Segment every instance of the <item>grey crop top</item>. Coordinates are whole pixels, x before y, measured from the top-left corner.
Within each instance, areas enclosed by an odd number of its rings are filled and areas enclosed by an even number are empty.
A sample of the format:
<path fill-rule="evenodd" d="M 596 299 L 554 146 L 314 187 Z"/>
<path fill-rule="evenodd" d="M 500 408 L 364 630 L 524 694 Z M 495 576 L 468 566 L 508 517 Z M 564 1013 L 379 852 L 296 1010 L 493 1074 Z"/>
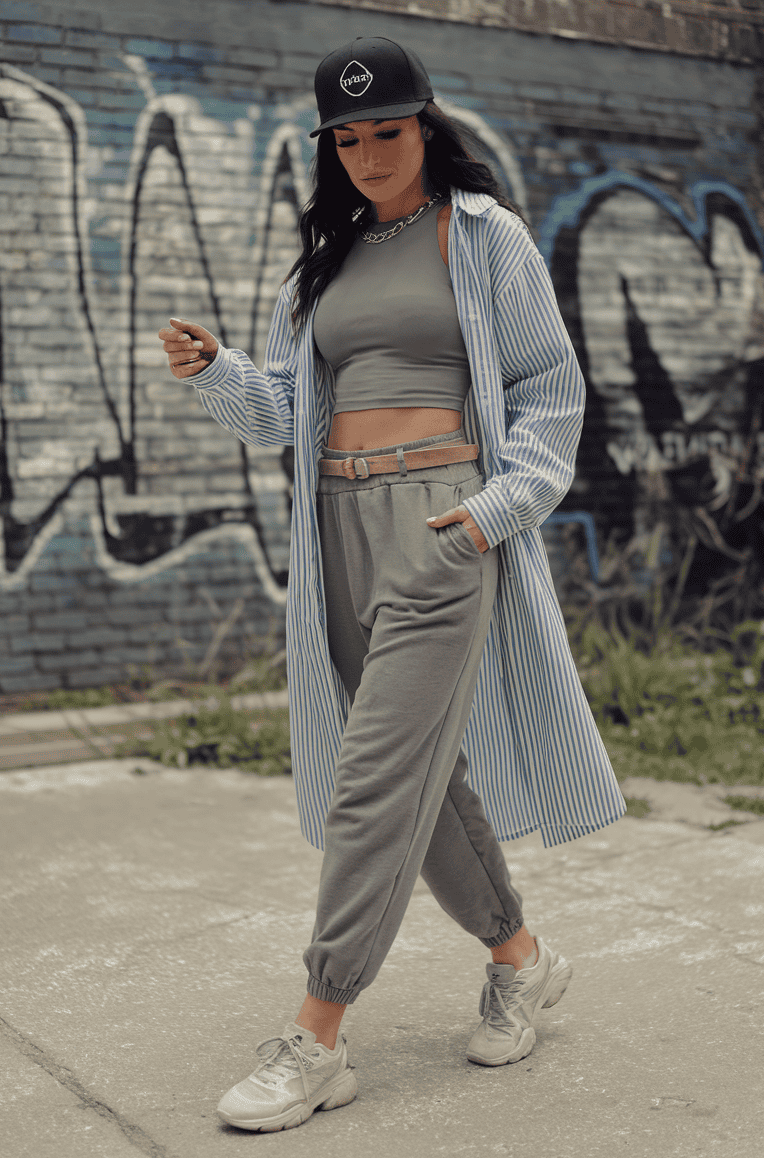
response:
<path fill-rule="evenodd" d="M 461 411 L 470 385 L 470 370 L 449 273 L 437 243 L 437 214 L 442 205 L 438 204 L 393 237 L 379 244 L 366 243 L 358 236 L 337 274 L 321 296 L 314 317 L 314 336 L 317 348 L 335 377 L 335 413 L 391 407 L 436 407 Z M 369 232 L 380 233 L 393 227 L 395 221 L 367 225 Z"/>

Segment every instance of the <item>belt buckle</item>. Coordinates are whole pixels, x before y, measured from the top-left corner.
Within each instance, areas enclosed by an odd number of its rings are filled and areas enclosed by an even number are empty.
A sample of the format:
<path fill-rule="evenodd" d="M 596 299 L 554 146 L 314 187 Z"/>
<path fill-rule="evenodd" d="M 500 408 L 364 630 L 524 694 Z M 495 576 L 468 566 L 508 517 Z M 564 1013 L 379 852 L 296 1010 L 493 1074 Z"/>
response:
<path fill-rule="evenodd" d="M 370 473 L 367 459 L 361 458 L 354 459 L 349 457 L 342 461 L 342 470 L 345 477 L 352 481 L 358 478 L 364 479 L 369 477 Z"/>

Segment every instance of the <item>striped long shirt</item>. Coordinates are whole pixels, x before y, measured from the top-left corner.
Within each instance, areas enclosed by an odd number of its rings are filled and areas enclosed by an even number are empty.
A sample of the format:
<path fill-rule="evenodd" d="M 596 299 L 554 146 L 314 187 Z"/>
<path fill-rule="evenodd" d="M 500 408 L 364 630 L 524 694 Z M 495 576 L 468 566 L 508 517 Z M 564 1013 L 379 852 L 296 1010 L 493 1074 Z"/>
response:
<path fill-rule="evenodd" d="M 585 385 L 542 255 L 521 219 L 489 196 L 453 189 L 448 239 L 449 273 L 472 376 L 462 421 L 468 441 L 479 444 L 483 491 L 463 501 L 490 546 L 500 548 L 500 578 L 463 747 L 469 763 L 468 782 L 479 795 L 499 840 L 509 840 L 539 829 L 546 847 L 583 836 L 619 819 L 626 806 L 573 662 L 539 527 L 570 488 L 583 420 Z M 331 378 L 314 354 L 313 312 L 297 341 L 289 321 L 294 276 L 280 290 L 260 371 L 243 351 L 220 347 L 213 363 L 191 379 L 207 412 L 246 444 L 259 448 L 295 445 L 295 468 L 286 628 L 292 761 L 301 831 L 314 848 L 323 849 L 325 823 L 350 702 L 329 654 L 316 506 L 317 466 L 331 423 L 334 402 Z"/>

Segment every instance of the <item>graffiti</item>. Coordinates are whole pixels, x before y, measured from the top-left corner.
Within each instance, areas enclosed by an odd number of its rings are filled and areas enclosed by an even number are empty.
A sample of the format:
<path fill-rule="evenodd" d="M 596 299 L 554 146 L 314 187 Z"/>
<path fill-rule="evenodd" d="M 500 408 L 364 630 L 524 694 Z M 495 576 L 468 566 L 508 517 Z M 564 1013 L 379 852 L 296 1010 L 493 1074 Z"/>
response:
<path fill-rule="evenodd" d="M 88 247 L 85 178 L 88 148 L 84 117 L 76 102 L 8 65 L 0 65 L 1 123 L 7 151 L 42 158 L 59 191 L 52 223 L 41 184 L 18 189 L 7 220 L 14 225 L 4 250 L 16 259 L 6 263 L 1 290 L 14 298 L 15 308 L 0 308 L 0 510 L 4 558 L 0 587 L 21 587 L 51 536 L 62 529 L 61 510 L 75 489 L 88 482 L 94 489 L 91 525 L 98 564 L 119 582 L 130 582 L 179 563 L 190 551 L 229 536 L 249 546 L 260 582 L 272 600 L 283 605 L 288 571 L 272 562 L 271 542 L 279 519 L 283 538 L 291 509 L 292 449 L 285 447 L 277 463 L 259 456 L 209 421 L 185 384 L 171 378 L 155 333 L 170 315 L 193 318 L 217 334 L 224 345 L 243 348 L 260 364 L 279 285 L 298 253 L 298 211 L 309 195 L 306 169 L 311 153 L 312 101 L 299 100 L 281 112 L 288 118 L 271 129 L 258 164 L 254 128 L 260 110 L 252 106 L 253 119 L 237 119 L 234 134 L 219 120 L 203 116 L 198 100 L 178 94 L 160 97 L 145 85 L 147 105 L 136 121 L 129 178 L 107 226 L 118 243 L 119 309 L 100 302 Z M 505 143 L 477 115 L 440 102 L 485 137 L 486 155 L 512 171 L 522 204 L 525 199 L 520 170 Z M 55 294 L 58 343 L 51 359 L 46 295 Z M 41 259 L 36 247 L 45 234 L 61 242 Z M 281 495 L 277 521 L 272 500 L 264 517 L 260 495 Z M 18 225 L 29 219 L 26 247 Z M 51 289 L 50 265 L 59 269 Z M 51 496 L 50 482 L 64 476 Z M 7 180 L 1 186 L 13 200 Z"/>
<path fill-rule="evenodd" d="M 272 598 L 283 603 L 287 570 L 270 565 L 266 527 L 259 513 L 258 492 L 275 481 L 248 459 L 244 445 L 213 429 L 205 415 L 187 415 L 196 402 L 167 382 L 165 358 L 156 359 L 156 331 L 170 313 L 195 316 L 232 344 L 203 227 L 204 203 L 184 156 L 199 156 L 200 138 L 223 135 L 219 123 L 205 124 L 196 101 L 184 97 L 155 98 L 136 125 L 131 179 L 125 191 L 122 259 L 125 326 L 114 331 L 113 310 L 99 308 L 87 246 L 87 224 L 83 210 L 86 143 L 84 120 L 76 103 L 8 66 L 2 66 L 0 120 L 6 152 L 24 157 L 59 190 L 52 207 L 43 182 L 14 189 L 7 170 L 1 191 L 12 200 L 7 229 L 0 318 L 2 368 L 0 473 L 4 587 L 18 586 L 60 523 L 59 512 L 79 483 L 92 479 L 99 525 L 93 528 L 101 560 L 119 580 L 128 581 L 159 558 L 171 566 L 184 543 L 216 527 L 249 528 L 258 574 Z M 279 282 L 295 255 L 294 229 L 298 200 L 305 183 L 291 130 L 278 139 L 263 168 L 262 200 L 268 205 L 262 240 L 246 246 L 254 261 L 253 294 L 236 310 L 235 322 L 245 313 L 250 351 L 256 342 L 258 317 L 271 312 Z M 283 516 L 288 520 L 289 452 L 283 452 L 279 488 L 285 494 Z M 286 205 L 293 219 L 277 221 Z M 64 475 L 51 496 L 51 480 Z M 214 468 L 214 486 L 205 485 Z M 221 492 L 210 502 L 209 489 Z"/>
<path fill-rule="evenodd" d="M 0 184 L 7 208 L 0 226 L 0 515 L 2 526 L 0 589 L 21 589 L 76 492 L 88 503 L 97 564 L 120 584 L 160 572 L 227 537 L 246 546 L 267 597 L 283 606 L 287 576 L 284 547 L 290 517 L 291 450 L 258 455 L 210 421 L 193 396 L 193 387 L 171 378 L 155 333 L 171 315 L 193 318 L 260 364 L 278 287 L 298 253 L 297 216 L 307 197 L 315 109 L 310 95 L 274 110 L 251 104 L 226 121 L 205 114 L 198 99 L 180 93 L 157 95 L 139 67 L 141 58 L 126 58 L 147 98 L 132 133 L 128 178 L 95 199 L 88 184 L 106 162 L 89 144 L 83 112 L 75 100 L 9 65 L 0 65 L 0 130 L 7 161 Z M 697 181 L 687 189 L 602 163 L 601 153 L 628 145 L 582 137 L 582 160 L 568 166 L 582 177 L 574 191 L 554 198 L 537 234 L 587 383 L 587 407 L 576 480 L 561 510 L 590 510 L 605 533 L 613 526 L 631 529 L 641 519 L 640 476 L 665 473 L 677 502 L 702 502 L 715 511 L 728 501 L 740 463 L 747 456 L 760 475 L 764 468 L 764 437 L 758 415 L 764 374 L 764 239 L 742 195 L 727 182 Z M 438 96 L 442 109 L 476 130 L 487 160 L 514 201 L 528 213 L 524 174 L 507 137 L 479 115 Z"/>
<path fill-rule="evenodd" d="M 585 504 L 606 531 L 619 527 L 626 536 L 645 529 L 655 514 L 650 478 L 665 477 L 668 488 L 664 498 L 686 508 L 727 509 L 734 490 L 744 515 L 737 520 L 736 541 L 742 545 L 755 529 L 743 521 L 755 509 L 745 510 L 764 474 L 764 435 L 761 429 L 762 388 L 764 384 L 764 239 L 741 194 L 727 183 L 700 181 L 683 193 L 684 206 L 646 179 L 621 170 L 601 173 L 555 203 L 543 228 L 540 246 L 548 259 L 564 316 L 587 382 L 587 410 L 574 488 L 562 506 Z M 741 487 L 738 480 L 744 467 L 749 481 Z M 710 561 L 698 554 L 699 571 Z"/>

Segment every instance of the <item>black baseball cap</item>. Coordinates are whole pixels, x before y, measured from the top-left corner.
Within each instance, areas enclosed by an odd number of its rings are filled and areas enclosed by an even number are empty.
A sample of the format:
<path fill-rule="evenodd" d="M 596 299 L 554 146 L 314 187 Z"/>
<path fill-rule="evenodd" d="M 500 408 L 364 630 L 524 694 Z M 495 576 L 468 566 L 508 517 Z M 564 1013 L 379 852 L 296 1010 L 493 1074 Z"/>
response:
<path fill-rule="evenodd" d="M 322 60 L 316 71 L 314 85 L 321 124 L 309 134 L 314 137 L 324 130 L 355 120 L 404 118 L 420 112 L 433 97 L 431 83 L 422 62 L 414 52 L 385 37 L 357 37 L 354 41 L 332 52 Z"/>

